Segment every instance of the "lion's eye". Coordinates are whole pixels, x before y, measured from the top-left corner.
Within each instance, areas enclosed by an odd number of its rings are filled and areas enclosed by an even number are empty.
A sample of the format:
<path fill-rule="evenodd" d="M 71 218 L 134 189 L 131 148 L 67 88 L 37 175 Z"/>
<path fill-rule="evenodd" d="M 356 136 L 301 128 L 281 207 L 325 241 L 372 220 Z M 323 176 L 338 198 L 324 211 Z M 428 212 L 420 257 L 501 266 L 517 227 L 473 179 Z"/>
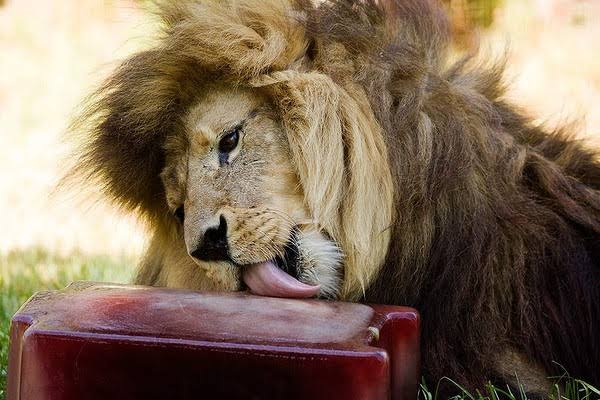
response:
<path fill-rule="evenodd" d="M 218 149 L 220 153 L 229 153 L 237 147 L 239 139 L 240 134 L 240 130 L 241 129 L 237 128 L 223 136 L 220 140 L 218 145 Z"/>
<path fill-rule="evenodd" d="M 177 208 L 174 213 L 175 218 L 179 221 L 179 223 L 183 224 L 185 215 L 183 206 L 181 206 Z"/>

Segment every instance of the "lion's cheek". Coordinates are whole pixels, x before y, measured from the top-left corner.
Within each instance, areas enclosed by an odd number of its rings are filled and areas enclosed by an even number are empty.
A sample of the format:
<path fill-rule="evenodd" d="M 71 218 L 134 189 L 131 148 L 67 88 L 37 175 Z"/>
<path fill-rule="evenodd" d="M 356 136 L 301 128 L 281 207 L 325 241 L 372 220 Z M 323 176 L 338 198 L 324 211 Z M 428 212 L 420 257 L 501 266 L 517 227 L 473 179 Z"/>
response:
<path fill-rule="evenodd" d="M 229 255 L 234 262 L 240 265 L 252 264 L 273 259 L 284 254 L 285 247 L 290 239 L 293 224 L 285 218 L 283 214 L 266 209 L 234 209 L 224 210 L 228 223 L 228 232 L 227 237 L 229 248 Z"/>

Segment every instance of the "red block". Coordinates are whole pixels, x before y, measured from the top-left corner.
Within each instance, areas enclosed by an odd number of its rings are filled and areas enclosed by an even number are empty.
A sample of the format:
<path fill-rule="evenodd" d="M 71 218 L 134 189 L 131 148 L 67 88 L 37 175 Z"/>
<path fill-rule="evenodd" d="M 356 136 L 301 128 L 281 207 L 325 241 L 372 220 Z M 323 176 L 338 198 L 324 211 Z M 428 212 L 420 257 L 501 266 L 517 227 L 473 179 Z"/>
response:
<path fill-rule="evenodd" d="M 415 399 L 419 370 L 419 316 L 415 310 L 403 307 L 261 297 L 240 293 L 200 293 L 191 291 L 83 282 L 77 282 L 63 290 L 35 294 L 12 319 L 7 400 L 127 399 Z"/>

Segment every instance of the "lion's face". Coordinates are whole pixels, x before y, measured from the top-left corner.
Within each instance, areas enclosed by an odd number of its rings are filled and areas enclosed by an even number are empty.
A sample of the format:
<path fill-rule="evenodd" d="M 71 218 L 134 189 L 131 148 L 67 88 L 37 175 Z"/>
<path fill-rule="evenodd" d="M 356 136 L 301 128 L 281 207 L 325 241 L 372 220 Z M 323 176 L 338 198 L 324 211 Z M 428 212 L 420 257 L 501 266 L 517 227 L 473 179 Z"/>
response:
<path fill-rule="evenodd" d="M 383 61 L 376 45 L 376 58 L 361 53 L 369 46 L 354 46 L 353 34 L 328 39 L 314 27 L 330 25 L 309 2 L 273 0 L 157 2 L 164 32 L 152 48 L 135 54 L 122 64 L 85 106 L 78 126 L 87 133 L 73 174 L 100 186 L 108 197 L 127 210 L 137 212 L 150 229 L 151 238 L 135 283 L 202 290 L 239 290 L 247 286 L 258 294 L 292 297 L 318 296 L 354 300 L 360 299 L 378 275 L 387 256 L 395 214 L 395 189 L 388 155 L 396 152 L 387 145 L 383 124 L 375 117 L 393 104 L 390 96 L 372 109 L 370 93 L 356 80 Z M 401 165 L 412 166 L 402 158 Z"/>
<path fill-rule="evenodd" d="M 244 287 L 243 282 L 258 294 L 302 297 L 318 294 L 323 297 L 335 297 L 339 288 L 341 273 L 341 258 L 338 246 L 316 227 L 305 204 L 303 191 L 294 167 L 286 135 L 267 99 L 253 89 L 233 89 L 222 86 L 209 88 L 199 101 L 185 115 L 181 132 L 170 136 L 165 143 L 166 165 L 161 174 L 169 208 L 179 224 L 179 240 L 184 241 L 189 257 L 202 268 L 228 268 L 232 270 L 228 287 Z"/>

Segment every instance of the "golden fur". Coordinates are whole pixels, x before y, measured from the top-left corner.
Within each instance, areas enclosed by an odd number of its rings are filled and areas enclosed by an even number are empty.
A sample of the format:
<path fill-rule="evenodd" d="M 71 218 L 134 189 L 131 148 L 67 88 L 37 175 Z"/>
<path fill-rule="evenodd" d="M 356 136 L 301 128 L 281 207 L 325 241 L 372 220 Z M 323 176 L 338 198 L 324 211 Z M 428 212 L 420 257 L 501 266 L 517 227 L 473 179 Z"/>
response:
<path fill-rule="evenodd" d="M 307 283 L 322 283 L 322 297 L 412 305 L 423 313 L 423 365 L 428 379 L 450 376 L 473 388 L 489 380 L 515 382 L 511 372 L 533 365 L 537 372 L 526 377 L 531 390 L 544 390 L 539 375 L 550 374 L 557 361 L 575 375 L 598 383 L 600 366 L 600 277 L 600 168 L 597 155 L 572 139 L 566 129 L 549 134 L 503 100 L 502 66 L 481 67 L 468 58 L 448 67 L 446 53 L 448 38 L 446 19 L 433 0 L 308 2 L 273 0 L 189 0 L 157 3 L 164 32 L 156 46 L 128 58 L 91 99 L 76 128 L 85 134 L 75 174 L 103 186 L 104 192 L 127 209 L 136 211 L 148 222 L 153 235 L 136 279 L 137 283 L 209 290 L 240 290 L 240 265 L 286 256 L 292 242 L 298 261 L 297 277 Z M 204 261 L 190 255 L 206 233 L 226 225 L 231 260 Z M 242 126 L 240 144 L 224 159 L 217 150 L 222 137 L 237 125 Z M 173 216 L 186 211 L 181 224 Z"/>

